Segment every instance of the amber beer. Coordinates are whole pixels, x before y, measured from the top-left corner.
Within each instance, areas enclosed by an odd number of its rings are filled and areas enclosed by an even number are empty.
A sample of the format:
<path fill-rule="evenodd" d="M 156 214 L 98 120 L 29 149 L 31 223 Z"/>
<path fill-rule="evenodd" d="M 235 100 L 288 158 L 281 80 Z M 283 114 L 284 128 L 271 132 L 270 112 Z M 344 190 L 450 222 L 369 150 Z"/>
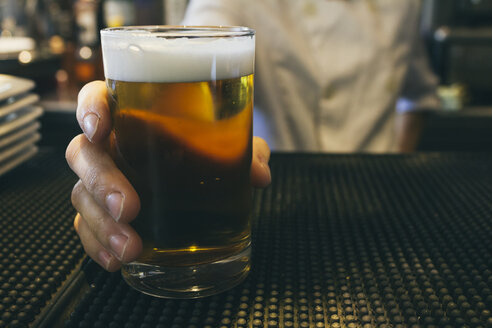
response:
<path fill-rule="evenodd" d="M 113 125 L 116 138 L 115 145 L 121 155 L 120 166 L 138 192 L 141 199 L 142 210 L 134 225 L 144 242 L 144 252 L 139 261 L 150 264 L 175 266 L 196 264 L 234 255 L 249 242 L 250 183 L 252 88 L 253 76 L 249 76 L 213 82 L 163 83 L 122 82 L 107 79 L 111 92 Z M 154 102 L 146 103 L 141 96 L 154 94 Z M 221 101 L 213 101 L 211 88 Z"/>
<path fill-rule="evenodd" d="M 244 279 L 250 269 L 250 231 L 251 197 L 250 172 L 252 153 L 253 68 L 254 58 L 254 32 L 246 28 L 208 28 L 127 27 L 102 31 L 103 58 L 113 125 L 112 149 L 118 166 L 136 189 L 141 200 L 141 211 L 132 224 L 142 239 L 144 248 L 141 257 L 136 261 L 123 266 L 122 273 L 126 281 L 137 289 L 155 296 L 185 298 L 207 296 L 232 287 Z"/>

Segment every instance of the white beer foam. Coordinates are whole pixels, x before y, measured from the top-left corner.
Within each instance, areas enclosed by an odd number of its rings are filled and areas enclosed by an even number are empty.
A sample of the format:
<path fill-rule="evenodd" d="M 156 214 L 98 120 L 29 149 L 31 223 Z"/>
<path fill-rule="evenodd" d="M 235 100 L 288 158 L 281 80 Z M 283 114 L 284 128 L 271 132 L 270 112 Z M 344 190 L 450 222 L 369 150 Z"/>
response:
<path fill-rule="evenodd" d="M 133 82 L 182 82 L 205 81 L 220 79 L 234 78 L 251 74 L 254 70 L 254 52 L 255 40 L 254 36 L 248 36 L 213 38 L 200 37 L 196 38 L 188 38 L 184 37 L 172 38 L 156 37 L 155 35 L 140 33 L 116 32 L 112 31 L 106 34 L 103 30 L 101 36 L 104 69 L 106 78 L 122 81 Z"/>

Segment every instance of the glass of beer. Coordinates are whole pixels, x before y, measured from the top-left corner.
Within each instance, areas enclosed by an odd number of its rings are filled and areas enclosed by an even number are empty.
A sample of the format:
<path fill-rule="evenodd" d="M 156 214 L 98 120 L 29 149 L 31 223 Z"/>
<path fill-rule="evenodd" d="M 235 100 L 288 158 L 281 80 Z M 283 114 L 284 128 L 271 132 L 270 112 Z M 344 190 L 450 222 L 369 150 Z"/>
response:
<path fill-rule="evenodd" d="M 131 223 L 143 240 L 143 252 L 137 260 L 122 267 L 122 275 L 129 285 L 147 294 L 171 298 L 194 298 L 207 296 L 232 288 L 246 277 L 250 269 L 250 223 L 252 195 L 250 180 L 250 170 L 252 155 L 252 124 L 255 35 L 253 30 L 243 27 L 215 27 L 139 26 L 103 29 L 101 33 L 104 68 L 112 120 L 111 148 L 116 163 L 135 188 L 140 198 L 141 208 L 139 216 Z"/>

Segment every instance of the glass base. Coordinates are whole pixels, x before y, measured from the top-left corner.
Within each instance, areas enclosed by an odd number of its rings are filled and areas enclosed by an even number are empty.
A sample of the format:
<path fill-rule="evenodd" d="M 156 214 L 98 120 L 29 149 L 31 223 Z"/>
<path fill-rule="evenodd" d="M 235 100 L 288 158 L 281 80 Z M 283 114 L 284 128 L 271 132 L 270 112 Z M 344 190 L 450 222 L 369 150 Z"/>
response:
<path fill-rule="evenodd" d="M 251 248 L 248 246 L 238 254 L 218 261 L 194 266 L 182 267 L 168 267 L 152 265 L 136 262 L 123 265 L 122 270 L 122 275 L 126 282 L 132 287 L 146 294 L 158 297 L 167 298 L 177 298 L 184 299 L 205 297 L 225 291 L 237 285 L 245 279 L 250 269 L 250 262 Z"/>

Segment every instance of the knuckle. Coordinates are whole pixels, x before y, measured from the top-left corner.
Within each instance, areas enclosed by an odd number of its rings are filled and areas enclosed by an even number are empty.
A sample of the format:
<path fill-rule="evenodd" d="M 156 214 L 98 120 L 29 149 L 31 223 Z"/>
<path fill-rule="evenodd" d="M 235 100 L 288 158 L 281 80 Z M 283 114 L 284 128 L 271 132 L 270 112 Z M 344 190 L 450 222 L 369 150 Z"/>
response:
<path fill-rule="evenodd" d="M 103 201 L 106 195 L 108 187 L 107 186 L 107 180 L 106 174 L 96 167 L 91 167 L 85 172 L 83 180 L 86 188 L 89 192 L 91 194 L 99 201 Z"/>
<path fill-rule="evenodd" d="M 80 190 L 79 185 L 80 179 L 79 182 L 76 183 L 72 189 L 71 196 L 71 201 L 75 208 L 76 206 L 77 208 L 78 200 L 78 199 L 80 195 Z"/>
<path fill-rule="evenodd" d="M 107 172 L 106 169 L 98 166 L 94 166 L 87 169 L 82 180 L 84 185 L 86 189 L 94 198 L 99 204 L 103 204 L 105 201 L 107 195 L 114 189 L 112 176 L 111 172 Z"/>
<path fill-rule="evenodd" d="M 74 186 L 72 190 L 71 197 L 71 201 L 73 205 L 76 209 L 78 209 L 80 202 L 80 198 L 81 198 L 84 191 L 84 187 L 82 182 L 80 179 Z"/>
<path fill-rule="evenodd" d="M 86 95 L 90 93 L 93 88 L 94 82 L 90 82 L 90 83 L 85 84 L 80 90 L 78 94 L 77 100 L 79 105 L 77 109 L 80 109 L 84 99 L 85 99 Z M 79 110 L 77 110 L 77 114 L 79 114 Z"/>
<path fill-rule="evenodd" d="M 87 94 L 87 90 L 88 90 L 92 87 L 93 83 L 91 82 L 86 84 L 80 89 L 80 90 L 78 94 L 79 99 L 80 101 L 80 97 L 82 97 L 86 92 Z"/>
<path fill-rule="evenodd" d="M 265 153 L 270 153 L 270 150 L 268 144 L 264 139 L 257 137 L 255 137 L 255 142 L 258 147 L 260 150 L 261 151 Z"/>
<path fill-rule="evenodd" d="M 91 105 L 93 100 L 92 96 L 105 87 L 105 81 L 92 81 L 92 82 L 85 84 L 80 90 L 78 94 L 77 100 L 77 104 L 76 117 L 80 123 L 82 119 L 88 111 L 91 111 Z"/>
<path fill-rule="evenodd" d="M 84 135 L 80 134 L 79 135 L 73 138 L 67 147 L 65 154 L 65 157 L 68 164 L 69 164 L 71 168 L 73 165 L 77 160 L 81 150 L 83 141 L 83 136 Z"/>
<path fill-rule="evenodd" d="M 89 167 L 85 172 L 83 178 L 84 183 L 86 187 L 91 193 L 97 188 L 98 182 L 98 175 L 99 177 L 98 171 L 96 167 Z"/>

